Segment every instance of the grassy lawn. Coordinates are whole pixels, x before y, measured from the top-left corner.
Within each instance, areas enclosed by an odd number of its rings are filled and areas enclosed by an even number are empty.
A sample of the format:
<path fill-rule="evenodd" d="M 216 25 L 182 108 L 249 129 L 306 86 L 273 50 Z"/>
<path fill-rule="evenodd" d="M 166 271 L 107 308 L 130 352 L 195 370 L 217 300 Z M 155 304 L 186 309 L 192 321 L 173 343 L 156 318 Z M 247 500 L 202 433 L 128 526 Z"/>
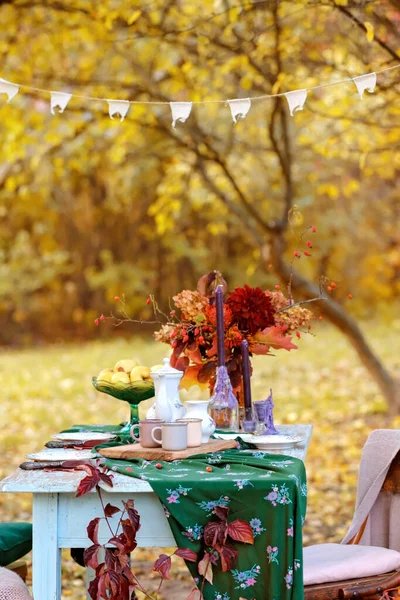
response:
<path fill-rule="evenodd" d="M 339 541 L 344 534 L 351 519 L 354 505 L 356 482 L 361 449 L 369 432 L 374 428 L 400 426 L 400 419 L 389 419 L 384 413 L 384 402 L 378 390 L 344 337 L 328 326 L 320 326 L 317 337 L 303 336 L 296 352 L 278 352 L 276 357 L 256 357 L 254 361 L 253 394 L 255 399 L 266 397 L 270 386 L 274 392 L 276 422 L 281 423 L 310 422 L 314 424 L 314 432 L 306 464 L 309 488 L 308 513 L 304 534 L 305 544 L 323 541 Z M 133 357 L 150 366 L 161 361 L 168 348 L 149 340 L 136 338 L 129 341 L 121 340 L 2 353 L 0 363 L 0 386 L 2 390 L 0 442 L 0 478 L 6 476 L 22 462 L 26 453 L 41 449 L 51 434 L 76 423 L 117 423 L 127 418 L 129 411 L 127 404 L 95 392 L 91 384 L 91 376 L 122 358 Z M 365 325 L 365 329 L 373 345 L 393 371 L 400 371 L 400 360 L 395 351 L 400 328 L 400 322 L 385 326 Z M 31 520 L 31 503 L 29 495 L 0 494 L 0 520 Z M 68 575 L 65 579 L 63 595 L 77 600 L 84 598 L 83 571 L 66 557 L 64 568 Z M 147 571 L 145 560 L 154 557 L 157 552 L 137 551 L 141 571 Z M 183 569 L 178 569 L 177 578 L 183 577 Z"/>

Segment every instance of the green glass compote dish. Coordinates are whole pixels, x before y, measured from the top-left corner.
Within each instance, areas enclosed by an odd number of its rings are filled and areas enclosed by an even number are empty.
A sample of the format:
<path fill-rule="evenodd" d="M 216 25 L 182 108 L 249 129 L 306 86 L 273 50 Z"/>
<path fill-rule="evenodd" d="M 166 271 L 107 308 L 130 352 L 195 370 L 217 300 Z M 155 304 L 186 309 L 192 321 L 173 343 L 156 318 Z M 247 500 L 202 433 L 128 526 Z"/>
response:
<path fill-rule="evenodd" d="M 92 377 L 92 383 L 96 390 L 111 396 L 120 400 L 128 402 L 130 406 L 130 421 L 124 425 L 119 434 L 129 434 L 130 428 L 139 422 L 139 403 L 155 396 L 154 382 L 151 380 L 145 380 L 137 381 L 120 386 L 116 386 L 109 382 L 99 380 L 95 377 Z"/>

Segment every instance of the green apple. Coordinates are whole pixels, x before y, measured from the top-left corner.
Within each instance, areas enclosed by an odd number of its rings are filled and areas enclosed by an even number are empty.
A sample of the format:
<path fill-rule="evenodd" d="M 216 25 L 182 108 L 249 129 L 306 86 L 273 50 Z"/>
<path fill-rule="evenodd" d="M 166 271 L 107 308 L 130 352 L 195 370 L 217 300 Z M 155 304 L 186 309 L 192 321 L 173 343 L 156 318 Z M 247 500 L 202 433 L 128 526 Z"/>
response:
<path fill-rule="evenodd" d="M 112 379 L 112 377 L 114 373 L 113 369 L 109 368 L 106 368 L 101 371 L 97 377 L 97 381 L 100 382 L 106 382 L 110 383 Z"/>
<path fill-rule="evenodd" d="M 126 387 L 126 385 L 130 383 L 130 379 L 128 374 L 124 372 L 120 371 L 122 372 L 117 372 L 112 375 L 111 381 L 115 386 L 116 387 L 122 389 Z"/>
<path fill-rule="evenodd" d="M 128 374 L 131 372 L 134 367 L 138 366 L 138 364 L 135 360 L 129 359 L 124 359 L 117 362 L 114 369 L 115 372 L 124 372 Z"/>
<path fill-rule="evenodd" d="M 131 382 L 146 380 L 150 379 L 150 370 L 148 367 L 140 366 L 135 366 L 131 371 L 130 376 Z"/>

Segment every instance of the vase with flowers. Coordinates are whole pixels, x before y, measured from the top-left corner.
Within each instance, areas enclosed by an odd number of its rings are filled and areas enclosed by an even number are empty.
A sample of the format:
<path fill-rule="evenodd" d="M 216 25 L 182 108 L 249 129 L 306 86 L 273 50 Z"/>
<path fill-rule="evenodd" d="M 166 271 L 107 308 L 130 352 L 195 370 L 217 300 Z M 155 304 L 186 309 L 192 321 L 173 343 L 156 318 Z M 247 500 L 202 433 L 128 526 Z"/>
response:
<path fill-rule="evenodd" d="M 183 290 L 172 298 L 174 303 L 166 322 L 154 335 L 156 340 L 170 345 L 172 349 L 171 366 L 184 372 L 180 387 L 187 389 L 194 385 L 209 387 L 211 394 L 214 390 L 218 360 L 217 322 L 215 298 L 217 286 L 222 286 L 225 298 L 223 311 L 225 364 L 234 393 L 238 399 L 240 405 L 243 405 L 241 345 L 243 341 L 247 341 L 250 355 L 272 355 L 276 350 L 285 349 L 289 351 L 298 347 L 292 342 L 292 335 L 307 326 L 313 315 L 311 311 L 287 298 L 280 290 L 272 291 L 246 285 L 228 291 L 226 282 L 219 271 L 214 271 L 200 278 L 196 290 Z M 158 309 L 155 299 L 151 297 L 156 313 Z"/>

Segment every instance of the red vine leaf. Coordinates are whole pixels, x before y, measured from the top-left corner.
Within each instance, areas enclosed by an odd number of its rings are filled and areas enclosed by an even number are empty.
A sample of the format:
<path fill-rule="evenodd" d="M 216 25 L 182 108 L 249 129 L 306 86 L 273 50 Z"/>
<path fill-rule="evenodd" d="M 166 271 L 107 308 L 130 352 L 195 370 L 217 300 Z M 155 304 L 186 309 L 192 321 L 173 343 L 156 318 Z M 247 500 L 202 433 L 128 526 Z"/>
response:
<path fill-rule="evenodd" d="M 112 477 L 109 475 L 103 472 L 101 472 L 100 471 L 99 476 L 102 482 L 111 487 L 113 487 Z"/>
<path fill-rule="evenodd" d="M 124 550 L 127 554 L 131 552 L 137 547 L 136 536 L 136 531 L 133 526 L 130 519 L 121 520 L 121 525 L 125 536 Z"/>
<path fill-rule="evenodd" d="M 187 561 L 192 562 L 196 562 L 198 557 L 197 558 L 197 553 L 192 550 L 188 548 L 178 548 L 175 552 L 174 554 L 182 558 Z"/>
<path fill-rule="evenodd" d="M 108 578 L 107 583 L 111 594 L 110 598 L 112 598 L 117 597 L 117 593 L 118 595 L 120 590 L 121 579 L 120 575 L 114 571 L 108 571 L 107 574 Z"/>
<path fill-rule="evenodd" d="M 105 550 L 105 563 L 108 569 L 111 570 L 115 570 L 117 559 L 116 561 L 115 551 L 107 548 Z"/>
<path fill-rule="evenodd" d="M 89 538 L 93 543 L 94 544 L 98 545 L 99 544 L 98 535 L 99 524 L 101 519 L 100 518 L 96 518 L 91 521 L 87 527 L 87 533 Z"/>
<path fill-rule="evenodd" d="M 238 551 L 228 544 L 216 548 L 220 554 L 222 571 L 226 572 L 232 569 L 237 559 L 238 555 Z"/>
<path fill-rule="evenodd" d="M 204 576 L 204 577 L 211 585 L 213 582 L 213 575 L 211 559 L 210 555 L 206 552 L 205 553 L 203 559 L 199 562 L 198 567 L 198 571 L 200 575 Z"/>
<path fill-rule="evenodd" d="M 123 569 L 129 565 L 129 556 L 125 553 L 118 553 L 115 557 L 118 561 L 121 568 L 122 569 Z"/>
<path fill-rule="evenodd" d="M 100 480 L 100 474 L 98 470 L 94 467 L 90 465 L 80 465 L 75 469 L 80 470 L 84 470 L 89 474 L 79 482 L 77 490 L 76 497 L 82 496 L 90 491 L 97 486 Z"/>
<path fill-rule="evenodd" d="M 240 520 L 236 520 L 228 524 L 228 534 L 233 540 L 249 544 L 254 544 L 254 537 L 253 532 L 249 523 L 245 521 Z"/>
<path fill-rule="evenodd" d="M 221 522 L 211 522 L 207 523 L 204 529 L 204 541 L 206 545 L 213 547 L 217 544 L 223 545 L 226 541 L 228 528 L 225 520 Z"/>
<path fill-rule="evenodd" d="M 126 502 L 126 504 L 124 501 L 124 505 L 130 521 L 133 529 L 134 531 L 134 535 L 136 538 L 136 534 L 139 530 L 141 526 L 140 523 L 140 516 L 138 512 L 134 507 L 134 501 L 131 499 Z"/>
<path fill-rule="evenodd" d="M 116 537 L 115 536 L 110 539 L 109 543 L 117 547 L 120 551 L 121 552 L 125 552 L 126 538 L 125 534 L 121 534 Z"/>
<path fill-rule="evenodd" d="M 118 512 L 121 512 L 119 508 L 114 506 L 109 503 L 105 506 L 104 513 L 106 517 L 111 517 Z"/>
<path fill-rule="evenodd" d="M 159 573 L 162 578 L 166 579 L 170 579 L 169 574 L 172 562 L 171 561 L 171 557 L 165 554 L 161 554 L 157 560 L 155 562 L 153 567 L 153 571 L 155 571 Z"/>
<path fill-rule="evenodd" d="M 297 349 L 297 346 L 292 343 L 292 337 L 285 334 L 281 327 L 273 326 L 264 329 L 264 330 L 255 334 L 249 345 L 249 351 L 255 354 L 264 355 L 269 354 L 270 347 L 277 349 L 285 349 L 289 351 L 292 349 Z"/>
<path fill-rule="evenodd" d="M 98 598 L 98 589 L 99 579 L 96 577 L 91 581 L 89 585 L 88 592 L 89 595 L 92 600 L 97 600 Z"/>
<path fill-rule="evenodd" d="M 94 569 L 96 569 L 99 565 L 98 556 L 98 552 L 101 547 L 100 545 L 96 544 L 95 544 L 84 550 L 84 553 L 83 558 L 85 566 L 89 566 Z"/>
<path fill-rule="evenodd" d="M 229 513 L 229 508 L 223 506 L 217 505 L 216 507 L 215 505 L 214 511 L 213 511 L 216 516 L 223 521 L 226 521 L 228 517 Z"/>

